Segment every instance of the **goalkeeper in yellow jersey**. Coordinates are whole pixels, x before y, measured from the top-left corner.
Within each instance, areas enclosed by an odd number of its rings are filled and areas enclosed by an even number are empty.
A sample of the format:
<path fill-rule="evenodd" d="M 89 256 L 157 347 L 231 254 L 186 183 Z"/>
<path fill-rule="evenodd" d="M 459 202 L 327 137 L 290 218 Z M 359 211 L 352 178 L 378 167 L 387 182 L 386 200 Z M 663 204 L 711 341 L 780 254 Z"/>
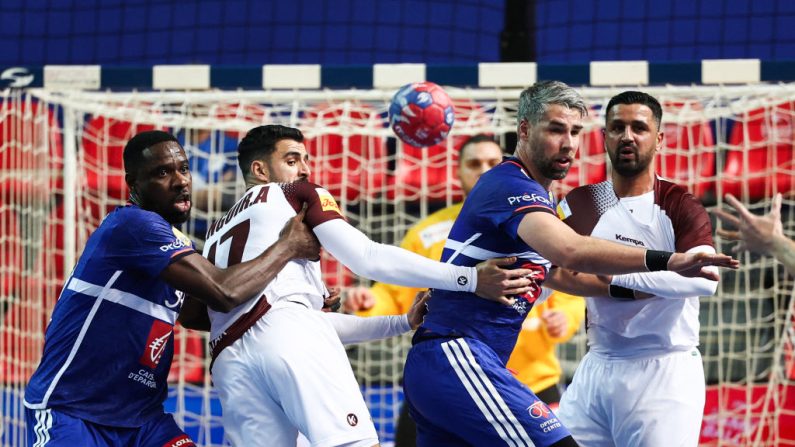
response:
<path fill-rule="evenodd" d="M 555 292 L 543 303 L 535 305 L 524 322 L 522 331 L 507 367 L 515 372 L 519 380 L 526 384 L 540 398 L 554 409 L 561 398 L 557 386 L 562 371 L 554 352 L 555 344 L 569 340 L 577 330 L 584 316 L 585 303 L 582 298 Z M 355 312 L 362 316 L 397 315 L 405 313 L 411 305 L 416 294 L 420 290 L 376 282 L 371 288 L 355 288 L 348 291 L 343 305 L 346 312 Z M 407 232 L 401 244 L 403 248 L 435 260 L 440 259 L 448 234 L 463 205 L 458 203 L 438 211 L 419 222 Z M 470 191 L 481 175 L 502 161 L 502 148 L 487 135 L 475 135 L 466 141 L 460 148 L 458 176 L 465 195 Z M 401 412 L 396 431 L 396 447 L 415 446 L 416 428 L 404 404 Z"/>

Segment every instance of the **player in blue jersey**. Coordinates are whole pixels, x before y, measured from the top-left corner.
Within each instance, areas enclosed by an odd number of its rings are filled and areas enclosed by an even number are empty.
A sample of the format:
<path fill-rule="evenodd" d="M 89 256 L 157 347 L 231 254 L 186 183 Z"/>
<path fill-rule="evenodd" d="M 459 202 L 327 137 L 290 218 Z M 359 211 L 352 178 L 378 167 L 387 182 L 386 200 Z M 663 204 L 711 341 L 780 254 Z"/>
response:
<path fill-rule="evenodd" d="M 579 235 L 559 220 L 549 188 L 551 181 L 565 178 L 578 148 L 583 117 L 587 114 L 586 104 L 575 90 L 560 82 L 539 82 L 521 93 L 518 110 L 518 141 L 514 155 L 482 176 L 468 196 L 448 238 L 442 260 L 458 265 L 472 265 L 491 257 L 518 256 L 517 266 L 535 270 L 535 279 L 565 292 L 580 295 L 607 296 L 609 285 L 599 277 L 573 271 L 604 275 L 669 269 L 687 275 L 715 278 L 715 273 L 701 269 L 710 265 L 736 267 L 738 263 L 729 256 L 703 253 L 676 253 L 640 249 Z M 404 372 L 405 396 L 418 427 L 418 446 L 571 446 L 576 444 L 568 431 L 544 403 L 514 377 L 505 366 L 527 313 L 542 293 L 540 286 L 531 293 L 519 296 L 508 306 L 473 298 L 469 293 L 433 290 L 424 322 L 415 334 Z"/>
<path fill-rule="evenodd" d="M 301 222 L 302 213 L 289 221 L 279 241 L 253 260 L 225 269 L 218 269 L 195 251 L 192 242 L 174 227 L 186 221 L 191 209 L 191 177 L 185 152 L 173 136 L 160 130 L 137 134 L 126 145 L 123 155 L 131 202 L 112 211 L 91 236 L 56 305 L 46 333 L 43 357 L 26 390 L 25 397 L 28 446 L 194 446 L 162 406 L 167 394 L 167 377 L 173 355 L 173 327 L 186 293 L 219 310 L 229 310 L 253 297 L 293 258 L 317 258 L 320 249 L 316 239 Z"/>

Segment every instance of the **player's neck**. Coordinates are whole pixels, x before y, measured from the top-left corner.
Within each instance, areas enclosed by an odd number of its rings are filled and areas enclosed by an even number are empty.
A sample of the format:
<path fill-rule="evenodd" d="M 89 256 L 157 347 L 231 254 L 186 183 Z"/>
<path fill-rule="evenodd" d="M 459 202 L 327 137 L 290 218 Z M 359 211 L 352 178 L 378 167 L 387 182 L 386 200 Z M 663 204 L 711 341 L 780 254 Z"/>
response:
<path fill-rule="evenodd" d="M 533 180 L 540 184 L 544 189 L 549 190 L 552 180 L 545 177 L 541 172 L 537 170 L 534 164 L 525 156 L 526 152 L 520 151 L 518 150 L 512 155 L 520 161 L 524 168 Z"/>
<path fill-rule="evenodd" d="M 653 190 L 655 181 L 655 175 L 653 170 L 647 170 L 632 177 L 623 176 L 619 174 L 614 170 L 612 173 L 612 181 L 614 190 L 618 198 L 638 196 Z"/>

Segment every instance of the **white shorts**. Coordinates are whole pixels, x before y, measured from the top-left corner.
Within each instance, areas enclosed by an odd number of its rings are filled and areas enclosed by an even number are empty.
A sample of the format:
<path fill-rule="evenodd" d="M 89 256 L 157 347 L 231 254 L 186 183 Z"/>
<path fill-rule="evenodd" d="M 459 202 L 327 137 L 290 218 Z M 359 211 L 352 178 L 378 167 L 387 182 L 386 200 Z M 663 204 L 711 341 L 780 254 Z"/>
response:
<path fill-rule="evenodd" d="M 705 383 L 702 359 L 698 350 L 694 348 L 687 351 L 676 352 L 660 356 L 635 359 L 606 359 L 589 353 L 584 356 L 576 371 L 572 383 L 563 394 L 557 415 L 580 445 L 591 447 L 620 447 L 697 446 L 705 402 Z"/>
<path fill-rule="evenodd" d="M 222 419 L 226 434 L 233 446 L 295 447 L 298 431 L 304 434 L 314 447 L 339 446 L 371 446 L 379 443 L 376 432 L 343 346 L 335 331 L 319 311 L 306 309 L 297 305 L 270 310 L 242 337 L 220 353 L 213 366 L 213 382 L 219 394 L 223 410 Z"/>

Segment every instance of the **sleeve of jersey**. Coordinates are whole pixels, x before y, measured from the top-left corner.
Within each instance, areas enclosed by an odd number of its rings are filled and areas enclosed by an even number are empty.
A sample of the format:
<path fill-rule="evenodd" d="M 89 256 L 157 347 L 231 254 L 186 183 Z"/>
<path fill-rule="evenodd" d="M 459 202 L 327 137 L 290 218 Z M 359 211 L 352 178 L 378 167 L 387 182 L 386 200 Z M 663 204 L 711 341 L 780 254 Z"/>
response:
<path fill-rule="evenodd" d="M 477 284 L 476 269 L 437 262 L 398 247 L 374 242 L 344 220 L 337 219 L 327 221 L 315 227 L 314 231 L 322 246 L 334 257 L 358 275 L 382 282 L 411 287 L 440 289 L 454 291 L 475 292 Z"/>
<path fill-rule="evenodd" d="M 334 328 L 343 344 L 351 344 L 387 338 L 405 333 L 411 329 L 406 315 L 398 315 L 367 317 L 361 317 L 350 315 L 329 312 L 324 314 Z"/>
<path fill-rule="evenodd" d="M 665 271 L 637 273 L 613 276 L 611 284 L 651 294 L 664 298 L 678 299 L 702 296 L 713 296 L 717 289 L 719 282 L 701 278 L 691 278 L 682 276 L 675 272 Z M 697 246 L 687 252 L 702 252 L 715 253 L 713 246 Z M 718 271 L 717 267 L 707 267 L 714 272 Z"/>
<path fill-rule="evenodd" d="M 300 212 L 304 203 L 307 203 L 307 210 L 304 222 L 312 229 L 325 222 L 336 219 L 344 219 L 339 207 L 332 195 L 325 189 L 320 186 L 310 182 L 302 181 L 297 182 L 281 184 L 281 187 L 287 200 L 296 212 Z"/>
<path fill-rule="evenodd" d="M 699 200 L 690 193 L 683 192 L 680 199 L 676 200 L 677 206 L 671 210 L 673 214 L 670 216 L 674 228 L 675 242 L 675 247 L 678 252 L 686 252 L 695 247 L 702 246 L 709 246 L 714 247 L 714 243 L 712 235 L 712 227 L 709 215 Z"/>
<path fill-rule="evenodd" d="M 499 183 L 495 189 L 489 192 L 490 196 L 482 201 L 485 205 L 479 214 L 490 221 L 496 227 L 501 228 L 513 237 L 518 239 L 518 228 L 525 214 L 536 212 L 542 212 L 557 215 L 554 203 L 548 192 L 535 182 L 529 183 L 525 181 L 520 182 L 513 178 L 507 178 L 504 182 Z"/>
<path fill-rule="evenodd" d="M 145 214 L 136 214 L 129 220 L 115 238 L 115 256 L 120 265 L 145 272 L 149 276 L 158 276 L 168 265 L 183 257 L 195 252 L 193 244 L 187 236 L 161 219 L 152 218 Z"/>

